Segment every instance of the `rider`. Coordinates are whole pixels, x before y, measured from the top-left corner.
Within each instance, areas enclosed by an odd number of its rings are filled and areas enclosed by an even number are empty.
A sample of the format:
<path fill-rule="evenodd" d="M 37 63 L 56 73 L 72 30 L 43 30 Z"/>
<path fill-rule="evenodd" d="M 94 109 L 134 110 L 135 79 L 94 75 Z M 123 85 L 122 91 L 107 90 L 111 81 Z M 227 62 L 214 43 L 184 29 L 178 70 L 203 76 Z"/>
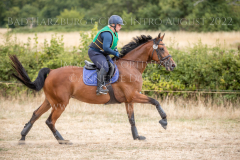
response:
<path fill-rule="evenodd" d="M 121 25 L 124 25 L 121 17 L 117 15 L 113 15 L 109 18 L 108 23 L 108 25 L 101 29 L 97 34 L 90 45 L 89 46 L 88 54 L 92 62 L 96 65 L 99 70 L 97 77 L 97 95 L 102 94 L 107 94 L 108 90 L 109 89 L 102 89 L 105 85 L 105 78 L 109 70 L 109 66 L 107 61 L 110 59 L 109 53 L 118 57 L 119 57 L 119 53 L 117 49 L 118 37 L 118 31 L 120 31 L 121 27 Z"/>

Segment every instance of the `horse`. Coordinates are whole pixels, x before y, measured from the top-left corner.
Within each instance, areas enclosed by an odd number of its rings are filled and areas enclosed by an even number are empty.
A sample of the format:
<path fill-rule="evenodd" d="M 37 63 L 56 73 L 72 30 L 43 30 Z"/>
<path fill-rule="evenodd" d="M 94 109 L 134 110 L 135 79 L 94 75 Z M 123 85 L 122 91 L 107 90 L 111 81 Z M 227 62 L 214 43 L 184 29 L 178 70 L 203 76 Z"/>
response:
<path fill-rule="evenodd" d="M 21 139 L 19 140 L 19 144 L 24 144 L 26 136 L 29 132 L 33 125 L 39 117 L 51 108 L 52 108 L 51 113 L 45 122 L 52 132 L 59 144 L 72 144 L 71 141 L 64 139 L 55 127 L 55 124 L 57 120 L 62 114 L 69 102 L 70 98 L 74 98 L 85 103 L 96 104 L 106 104 L 110 99 L 109 93 L 105 95 L 96 95 L 97 86 L 90 86 L 83 83 L 83 78 L 78 78 L 78 80 L 72 80 L 72 74 L 76 77 L 82 77 L 83 73 L 83 67 L 63 67 L 55 69 L 43 68 L 39 71 L 38 76 L 35 81 L 31 81 L 26 71 L 18 59 L 16 55 L 10 55 L 11 63 L 12 66 L 18 75 L 12 74 L 19 81 L 29 88 L 34 90 L 39 91 L 43 88 L 45 96 L 45 99 L 41 105 L 34 111 L 32 116 L 28 123 L 26 123 L 21 133 Z M 142 78 L 142 74 L 149 63 L 155 62 L 154 63 L 164 66 L 167 71 L 173 71 L 176 65 L 163 42 L 165 34 L 161 36 L 160 32 L 157 37 L 153 39 L 152 37 L 143 35 L 135 37 L 135 38 L 121 49 L 120 57 L 113 57 L 114 62 L 117 66 L 119 71 L 119 78 L 117 82 L 111 83 L 116 100 L 120 103 L 125 103 L 126 110 L 131 128 L 132 136 L 134 140 L 144 140 L 147 138 L 139 135 L 135 124 L 134 113 L 134 103 L 145 103 L 155 105 L 157 110 L 162 118 L 159 122 L 165 130 L 167 127 L 167 116 L 158 101 L 141 93 L 143 81 Z"/>

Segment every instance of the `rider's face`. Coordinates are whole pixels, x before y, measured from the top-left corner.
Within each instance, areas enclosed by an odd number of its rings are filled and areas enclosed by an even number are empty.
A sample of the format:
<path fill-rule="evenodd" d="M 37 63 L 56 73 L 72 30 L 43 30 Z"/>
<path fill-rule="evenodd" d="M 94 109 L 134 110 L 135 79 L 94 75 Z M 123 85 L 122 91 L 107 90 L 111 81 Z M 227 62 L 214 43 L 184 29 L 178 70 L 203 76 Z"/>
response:
<path fill-rule="evenodd" d="M 117 32 L 119 32 L 121 28 L 121 25 L 119 24 L 117 24 L 116 29 Z"/>

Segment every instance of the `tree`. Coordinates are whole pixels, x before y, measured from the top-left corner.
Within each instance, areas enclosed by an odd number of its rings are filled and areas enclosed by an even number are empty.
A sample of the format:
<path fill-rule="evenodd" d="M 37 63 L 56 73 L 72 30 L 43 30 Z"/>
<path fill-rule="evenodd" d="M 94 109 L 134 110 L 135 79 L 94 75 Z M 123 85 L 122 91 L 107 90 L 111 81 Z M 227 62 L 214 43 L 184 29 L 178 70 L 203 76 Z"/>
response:
<path fill-rule="evenodd" d="M 21 19 L 22 18 L 33 17 L 37 17 L 37 14 L 39 10 L 37 10 L 39 9 L 35 7 L 28 4 L 27 4 L 25 5 L 24 5 L 20 12 Z"/>
<path fill-rule="evenodd" d="M 181 26 L 182 29 L 190 31 L 203 31 L 207 32 L 218 31 L 222 31 L 239 30 L 239 22 L 240 18 L 233 12 L 233 6 L 230 4 L 225 0 L 217 0 L 219 1 L 213 0 L 206 0 L 208 1 L 203 1 L 194 6 L 194 8 L 190 14 L 186 16 L 186 19 L 190 20 L 196 23 L 194 24 L 196 25 L 189 25 Z M 202 18 L 197 20 L 201 21 L 200 22 L 200 24 L 197 24 L 196 21 L 197 18 Z"/>
<path fill-rule="evenodd" d="M 133 22 L 135 18 L 135 17 L 130 11 L 129 15 L 126 11 L 123 11 L 122 16 L 121 16 L 123 20 L 124 24 L 124 27 L 121 29 L 129 31 L 131 30 L 134 30 L 135 26 L 134 26 Z"/>
<path fill-rule="evenodd" d="M 18 20 L 20 16 L 19 17 L 20 11 L 19 7 L 13 7 L 8 11 L 6 11 L 6 12 L 5 16 L 6 14 L 4 21 L 8 23 L 6 24 L 8 24 L 10 28 L 15 28 L 15 27 L 20 25 L 20 24 L 19 20 Z"/>
<path fill-rule="evenodd" d="M 59 16 L 56 17 L 59 19 L 59 23 L 60 23 L 63 24 L 63 23 L 62 22 L 64 21 L 65 23 L 64 24 L 72 24 L 73 25 L 84 24 L 87 22 L 82 18 L 84 18 L 84 14 L 77 11 L 73 9 L 69 10 L 65 9 L 64 10 Z"/>

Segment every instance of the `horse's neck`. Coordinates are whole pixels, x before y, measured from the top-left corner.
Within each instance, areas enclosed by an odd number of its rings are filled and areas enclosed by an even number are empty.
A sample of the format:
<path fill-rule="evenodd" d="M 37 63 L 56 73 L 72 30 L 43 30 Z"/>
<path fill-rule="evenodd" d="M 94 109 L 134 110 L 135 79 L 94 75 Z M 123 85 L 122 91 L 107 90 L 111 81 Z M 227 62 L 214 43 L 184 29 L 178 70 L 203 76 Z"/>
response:
<path fill-rule="evenodd" d="M 134 49 L 124 56 L 123 58 L 126 59 L 134 61 L 148 61 L 149 55 L 148 57 L 149 46 L 148 48 L 148 43 L 146 43 Z"/>
<path fill-rule="evenodd" d="M 146 61 L 147 62 L 149 58 L 149 48 L 150 50 L 148 43 L 146 43 L 138 47 L 131 51 L 123 57 L 124 59 L 131 60 L 127 62 L 131 64 L 130 65 L 135 67 L 135 68 L 140 71 L 139 72 L 143 73 L 143 72 L 145 69 L 147 65 Z"/>

